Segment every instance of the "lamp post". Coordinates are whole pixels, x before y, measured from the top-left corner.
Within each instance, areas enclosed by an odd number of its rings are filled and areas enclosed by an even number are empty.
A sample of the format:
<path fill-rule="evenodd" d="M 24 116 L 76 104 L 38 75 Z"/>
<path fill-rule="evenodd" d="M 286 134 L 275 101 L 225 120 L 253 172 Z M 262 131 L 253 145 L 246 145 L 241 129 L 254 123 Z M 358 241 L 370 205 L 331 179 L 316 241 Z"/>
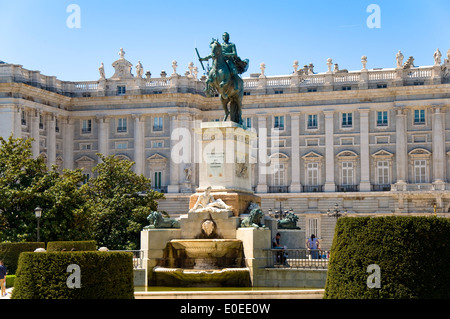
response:
<path fill-rule="evenodd" d="M 39 229 L 40 231 L 40 219 L 42 215 L 42 208 L 38 207 L 36 207 L 34 211 L 35 211 L 35 215 L 37 219 L 37 242 L 41 241 L 40 240 Z"/>
<path fill-rule="evenodd" d="M 279 210 L 275 210 L 274 215 L 271 208 L 268 209 L 269 216 L 274 217 L 276 219 L 280 219 L 280 220 L 290 212 L 291 213 L 293 213 L 293 209 L 292 208 L 288 211 L 286 210 L 283 212 L 282 206 L 280 201 L 280 206 Z"/>
<path fill-rule="evenodd" d="M 330 217 L 335 217 L 337 219 L 342 216 L 347 214 L 347 210 L 344 211 L 344 213 L 341 213 L 341 212 L 337 203 L 336 202 L 334 209 L 332 213 L 329 208 L 327 211 L 327 215 Z"/>

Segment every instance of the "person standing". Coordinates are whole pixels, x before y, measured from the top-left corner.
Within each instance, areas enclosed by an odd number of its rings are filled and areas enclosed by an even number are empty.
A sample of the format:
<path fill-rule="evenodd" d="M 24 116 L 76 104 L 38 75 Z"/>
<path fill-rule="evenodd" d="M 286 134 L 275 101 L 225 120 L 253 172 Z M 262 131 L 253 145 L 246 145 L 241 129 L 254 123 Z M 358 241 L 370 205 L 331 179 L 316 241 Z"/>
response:
<path fill-rule="evenodd" d="M 4 262 L 0 260 L 0 279 L 1 291 L 1 295 L 2 297 L 6 296 L 6 280 L 7 270 L 3 263 Z"/>
<path fill-rule="evenodd" d="M 318 254 L 320 247 L 319 248 L 319 243 L 317 239 L 313 233 L 309 239 L 308 239 L 307 243 L 307 247 L 310 252 L 312 260 L 313 259 L 318 259 Z"/>
<path fill-rule="evenodd" d="M 288 248 L 286 246 L 282 246 L 280 243 L 281 234 L 279 233 L 278 232 L 272 242 L 272 248 L 275 249 L 281 249 L 281 252 L 277 252 L 276 255 L 277 262 L 286 266 L 288 266 L 287 261 L 287 255 L 284 250 L 284 249 Z"/>

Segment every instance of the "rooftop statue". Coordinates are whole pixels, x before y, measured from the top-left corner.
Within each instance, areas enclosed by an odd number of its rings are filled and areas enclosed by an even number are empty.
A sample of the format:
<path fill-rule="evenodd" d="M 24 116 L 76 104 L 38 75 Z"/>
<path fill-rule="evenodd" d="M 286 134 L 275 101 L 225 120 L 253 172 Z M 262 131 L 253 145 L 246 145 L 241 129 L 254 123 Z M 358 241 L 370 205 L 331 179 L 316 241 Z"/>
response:
<path fill-rule="evenodd" d="M 208 96 L 212 96 L 217 92 L 222 103 L 225 113 L 224 121 L 230 120 L 238 124 L 242 124 L 242 104 L 244 89 L 244 83 L 240 75 L 246 72 L 248 68 L 249 60 L 241 60 L 237 53 L 235 44 L 229 42 L 229 35 L 226 31 L 223 35 L 223 42 L 221 45 L 217 39 L 213 39 L 210 45 L 211 50 L 211 54 L 203 58 L 199 57 L 199 62 L 207 61 L 212 58 L 212 67 L 208 70 L 208 74 L 205 91 Z"/>

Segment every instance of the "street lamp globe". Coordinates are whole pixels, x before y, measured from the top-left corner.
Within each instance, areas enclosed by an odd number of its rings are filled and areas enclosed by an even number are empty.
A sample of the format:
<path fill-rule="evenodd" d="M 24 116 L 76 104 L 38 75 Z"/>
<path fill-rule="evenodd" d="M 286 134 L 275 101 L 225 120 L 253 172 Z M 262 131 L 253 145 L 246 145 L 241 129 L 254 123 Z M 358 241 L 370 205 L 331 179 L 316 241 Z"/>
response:
<path fill-rule="evenodd" d="M 41 218 L 42 214 L 42 207 L 41 209 L 38 205 L 38 207 L 36 207 L 34 211 L 35 211 L 35 214 L 36 218 Z"/>

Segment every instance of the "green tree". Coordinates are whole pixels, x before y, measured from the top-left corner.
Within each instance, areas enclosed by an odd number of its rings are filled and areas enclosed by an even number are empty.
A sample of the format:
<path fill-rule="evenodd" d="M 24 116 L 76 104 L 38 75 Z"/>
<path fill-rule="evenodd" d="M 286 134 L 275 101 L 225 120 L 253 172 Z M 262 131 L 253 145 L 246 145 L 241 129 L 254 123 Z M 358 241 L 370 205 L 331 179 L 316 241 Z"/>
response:
<path fill-rule="evenodd" d="M 93 212 L 92 217 L 92 226 L 94 238 L 100 246 L 105 246 L 111 249 L 119 250 L 132 249 L 138 249 L 140 240 L 140 232 L 147 224 L 147 217 L 151 211 L 157 210 L 157 199 L 163 198 L 163 194 L 155 191 L 151 188 L 151 180 L 142 175 L 138 175 L 131 170 L 134 163 L 126 160 L 121 160 L 114 156 L 110 156 L 106 157 L 101 154 L 97 154 L 102 161 L 93 169 L 95 177 L 90 179 L 88 184 L 83 186 L 87 196 L 89 205 Z"/>
<path fill-rule="evenodd" d="M 31 148 L 31 139 L 26 140 L 19 138 L 15 139 L 11 136 L 6 140 L 0 137 L 0 208 L 2 212 L 0 216 L 0 229 L 3 241 L 19 242 L 36 240 L 36 220 L 34 209 L 39 205 L 43 210 L 40 228 L 40 241 L 73 240 L 90 239 L 90 219 L 83 191 L 78 187 L 84 179 L 80 169 L 74 171 L 66 170 L 59 174 L 56 165 L 49 171 L 42 158 L 33 158 Z"/>
<path fill-rule="evenodd" d="M 43 218 L 41 218 L 41 239 L 45 241 L 66 241 L 85 240 L 92 239 L 92 232 L 90 219 L 91 215 L 84 192 L 80 187 L 84 179 L 81 169 L 73 170 L 65 170 L 61 173 L 58 171 L 57 166 L 53 166 L 51 170 L 35 183 L 33 190 L 43 212 Z"/>
<path fill-rule="evenodd" d="M 19 138 L 14 140 L 11 136 L 6 140 L 0 136 L 0 200 L 1 218 L 0 224 L 3 241 L 28 241 L 35 240 L 36 228 L 36 219 L 34 215 L 34 210 L 39 204 L 34 192 L 33 187 L 46 173 L 47 167 L 41 158 L 36 159 L 32 158 L 31 145 L 31 139 L 26 140 Z"/>

